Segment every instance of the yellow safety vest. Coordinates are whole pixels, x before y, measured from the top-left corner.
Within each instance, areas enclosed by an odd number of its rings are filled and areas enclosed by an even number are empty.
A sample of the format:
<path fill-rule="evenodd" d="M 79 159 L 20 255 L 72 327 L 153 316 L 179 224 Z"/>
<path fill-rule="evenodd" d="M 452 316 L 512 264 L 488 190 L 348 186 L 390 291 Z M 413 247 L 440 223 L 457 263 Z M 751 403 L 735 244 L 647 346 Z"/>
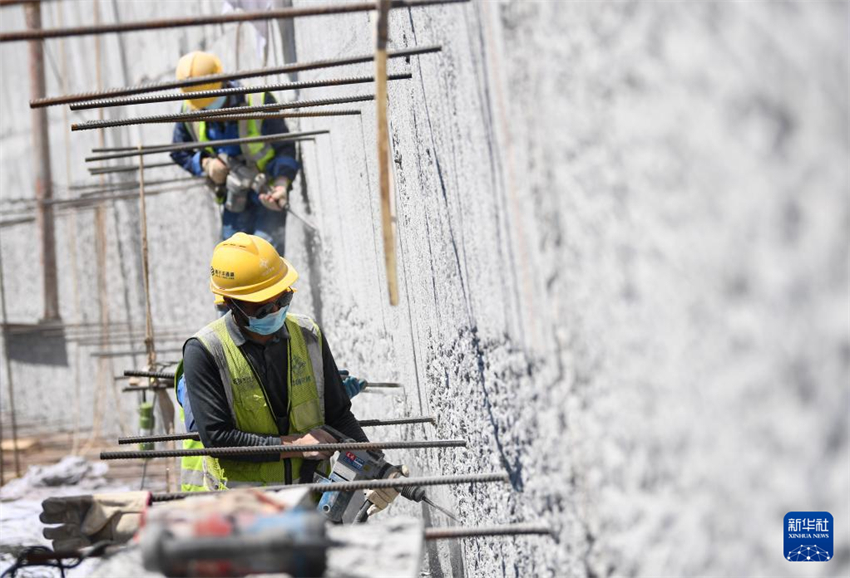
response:
<path fill-rule="evenodd" d="M 240 145 L 243 156 L 247 163 L 256 165 L 257 170 L 263 171 L 268 162 L 274 157 L 274 150 L 271 143 L 249 143 Z M 239 138 L 262 136 L 262 119 L 238 120 Z M 206 121 L 184 122 L 185 127 L 197 142 L 209 142 L 206 127 Z M 258 106 L 263 104 L 264 93 L 246 95 L 248 106 Z M 217 153 L 209 146 L 206 150 L 213 156 Z M 184 102 L 182 111 L 186 112 L 190 110 Z"/>
<path fill-rule="evenodd" d="M 194 336 L 198 339 L 211 354 L 219 369 L 236 428 L 246 432 L 264 435 L 281 435 L 262 385 L 247 359 L 230 336 L 224 316 L 208 325 Z M 289 435 L 305 433 L 324 424 L 324 381 L 321 330 L 310 317 L 288 314 L 284 322 L 290 337 L 287 343 L 289 366 L 287 385 L 289 416 Z M 302 458 L 293 458 L 269 462 L 246 462 L 206 456 L 193 456 L 181 458 L 181 490 L 187 492 L 231 489 L 237 487 L 287 484 L 299 480 Z M 184 440 L 183 449 L 204 448 L 200 441 Z M 182 361 L 175 375 L 175 389 L 183 372 Z M 179 410 L 181 421 L 184 417 L 182 406 Z"/>

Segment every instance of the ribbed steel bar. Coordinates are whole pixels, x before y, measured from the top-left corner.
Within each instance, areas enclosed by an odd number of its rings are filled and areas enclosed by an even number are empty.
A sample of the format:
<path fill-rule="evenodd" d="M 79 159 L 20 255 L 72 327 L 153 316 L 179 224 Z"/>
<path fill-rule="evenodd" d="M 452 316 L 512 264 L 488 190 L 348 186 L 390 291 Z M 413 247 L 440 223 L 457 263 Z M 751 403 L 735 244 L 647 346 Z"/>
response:
<path fill-rule="evenodd" d="M 99 184 L 76 184 L 68 186 L 67 190 L 83 197 L 110 192 L 115 192 L 130 189 L 138 189 L 139 182 L 116 182 L 106 186 Z M 146 182 L 146 187 L 149 183 L 152 186 L 166 185 L 196 180 L 204 181 L 204 177 L 189 176 L 176 177 L 176 178 L 152 181 Z"/>
<path fill-rule="evenodd" d="M 355 76 L 349 77 L 292 82 L 250 86 L 242 86 L 210 90 L 196 91 L 189 94 L 180 92 L 157 95 L 95 100 L 71 104 L 70 109 L 76 110 L 145 104 L 164 102 L 184 101 L 189 97 L 195 99 L 213 97 L 283 91 L 301 90 L 302 89 L 372 83 L 375 79 L 371 76 Z M 413 78 L 411 73 L 388 75 L 387 80 L 405 80 Z"/>
<path fill-rule="evenodd" d="M 461 527 L 425 528 L 425 540 L 449 539 L 472 537 L 526 535 L 552 535 L 552 531 L 548 526 L 529 524 L 510 524 L 506 525 L 475 527 Z"/>
<path fill-rule="evenodd" d="M 88 196 L 69 199 L 55 199 L 51 202 L 54 206 L 62 208 L 79 208 L 85 206 L 93 206 L 99 203 L 109 201 L 133 199 L 138 198 L 138 193 L 123 193 L 119 194 L 102 196 Z M 164 188 L 151 191 L 146 191 L 146 196 L 153 196 L 168 192 L 185 191 L 195 187 L 204 186 L 202 182 L 191 183 L 181 186 Z"/>
<path fill-rule="evenodd" d="M 175 377 L 175 373 L 171 372 L 157 372 L 153 371 L 131 370 L 126 370 L 122 373 L 124 377 L 133 377 L 156 378 L 160 379 L 173 380 Z"/>
<path fill-rule="evenodd" d="M 401 384 L 392 382 L 375 382 L 367 381 L 367 388 L 402 388 Z"/>
<path fill-rule="evenodd" d="M 127 451 L 121 452 L 101 452 L 100 459 L 107 460 L 199 456 L 223 457 L 270 454 L 288 452 L 306 453 L 311 452 L 332 452 L 350 450 L 420 449 L 439 448 L 466 447 L 467 442 L 463 440 L 426 440 L 421 441 L 361 442 L 348 442 L 306 445 L 284 445 L 204 448 L 184 450 Z"/>
<path fill-rule="evenodd" d="M 224 114 L 212 117 L 212 121 L 221 122 L 244 120 L 288 119 L 293 118 L 317 118 L 347 116 L 358 116 L 362 114 L 360 110 L 348 109 L 350 110 L 342 110 L 311 112 L 273 113 Z"/>
<path fill-rule="evenodd" d="M 182 440 L 200 440 L 198 432 L 189 432 L 187 433 L 158 435 L 121 437 L 117 441 L 119 445 L 151 442 L 155 443 L 160 442 Z M 435 423 L 434 418 L 429 416 L 418 417 L 402 418 L 382 420 L 375 419 L 369 420 L 359 420 L 360 427 L 374 427 L 421 423 Z M 135 386 L 122 388 L 123 392 L 145 389 L 169 389 L 171 386 Z"/>
<path fill-rule="evenodd" d="M 375 55 L 371 53 L 352 57 L 329 59 L 300 63 L 293 63 L 282 66 L 261 68 L 230 73 L 223 73 L 197 77 L 181 80 L 171 80 L 128 87 L 124 87 L 44 98 L 30 101 L 30 107 L 35 108 L 110 98 L 114 98 L 200 85 L 209 83 L 307 71 L 371 62 Z M 434 45 L 391 51 L 387 52 L 388 58 L 401 58 L 442 51 L 442 46 Z"/>
<path fill-rule="evenodd" d="M 89 172 L 92 176 L 112 173 L 131 172 L 137 172 L 139 168 L 139 165 L 121 165 L 117 166 L 89 167 Z M 178 166 L 172 161 L 165 162 L 145 164 L 144 170 L 155 168 L 174 167 Z"/>
<path fill-rule="evenodd" d="M 373 11 L 375 7 L 375 2 L 360 2 L 335 5 L 318 5 L 252 12 L 237 12 L 221 15 L 196 16 L 177 18 L 106 24 L 76 27 L 18 31 L 0 34 L 0 42 L 11 42 L 63 37 L 92 35 L 195 26 L 283 19 Z M 464 3 L 469 0 L 393 0 L 392 8 L 413 8 L 430 5 Z"/>
<path fill-rule="evenodd" d="M 276 103 L 254 106 L 232 107 L 213 110 L 202 110 L 190 112 L 159 115 L 153 115 L 103 121 L 89 121 L 70 125 L 72 131 L 129 126 L 141 124 L 169 123 L 178 122 L 190 122 L 200 120 L 214 119 L 225 115 L 270 112 L 284 110 L 372 101 L 375 95 L 358 95 L 345 97 Z"/>
<path fill-rule="evenodd" d="M 149 385 L 145 386 L 130 386 L 122 388 L 122 393 L 132 392 L 155 391 L 165 390 L 173 388 L 171 386 L 152 386 Z M 191 438 L 185 438 L 188 439 L 193 439 Z"/>
<path fill-rule="evenodd" d="M 154 154 L 211 147 L 262 142 L 273 142 L 287 140 L 302 140 L 306 137 L 327 134 L 329 130 L 312 131 L 285 133 L 253 137 L 200 142 L 181 143 L 172 145 L 162 145 L 139 149 L 132 151 L 123 151 L 105 155 L 86 157 L 85 162 L 92 162 Z"/>
<path fill-rule="evenodd" d="M 286 489 L 305 489 L 319 493 L 343 491 L 413 487 L 425 487 L 445 485 L 509 482 L 509 474 L 501 473 L 487 473 L 483 474 L 453 475 L 449 476 L 435 476 L 412 478 L 372 480 L 366 480 L 347 482 L 317 483 L 267 486 L 256 488 L 266 491 L 274 491 Z M 161 493 L 152 495 L 152 502 L 162 502 L 212 494 L 216 492 L 178 492 L 176 493 Z"/>

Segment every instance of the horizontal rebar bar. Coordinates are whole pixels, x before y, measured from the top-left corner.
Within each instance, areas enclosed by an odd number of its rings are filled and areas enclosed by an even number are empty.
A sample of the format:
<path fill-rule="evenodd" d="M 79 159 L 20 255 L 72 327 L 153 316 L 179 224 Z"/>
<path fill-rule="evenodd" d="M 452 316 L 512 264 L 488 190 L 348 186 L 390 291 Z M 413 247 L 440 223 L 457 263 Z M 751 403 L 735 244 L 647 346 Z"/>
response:
<path fill-rule="evenodd" d="M 304 140 L 305 137 L 328 134 L 329 130 L 309 131 L 284 133 L 243 138 L 173 144 L 138 148 L 132 151 L 125 151 L 85 158 L 85 162 L 91 162 L 138 156 L 212 147 L 263 142 L 272 142 L 288 140 Z"/>
<path fill-rule="evenodd" d="M 219 122 L 225 122 L 243 120 L 256 120 L 279 119 L 302 118 L 316 118 L 346 116 L 358 116 L 362 114 L 360 110 L 342 110 L 310 112 L 272 113 L 256 113 L 220 115 L 212 117 L 212 120 Z"/>
<path fill-rule="evenodd" d="M 376 382 L 366 381 L 366 388 L 402 388 L 401 384 L 392 382 Z"/>
<path fill-rule="evenodd" d="M 52 206 L 61 208 L 65 207 L 72 208 L 78 208 L 86 206 L 93 206 L 103 202 L 120 200 L 137 199 L 139 195 L 136 191 L 125 193 L 102 196 L 88 196 L 69 199 L 56 199 L 51 201 Z M 193 188 L 206 186 L 201 181 L 176 187 L 169 187 L 155 190 L 145 191 L 146 197 L 153 196 L 169 192 L 185 191 Z"/>
<path fill-rule="evenodd" d="M 122 393 L 133 392 L 151 391 L 155 391 L 171 389 L 174 386 L 160 386 L 143 385 L 139 386 L 128 386 L 121 389 Z M 193 439 L 191 438 L 185 438 L 188 439 Z"/>
<path fill-rule="evenodd" d="M 501 473 L 488 473 L 484 474 L 473 474 L 394 479 L 368 480 L 345 482 L 319 483 L 267 486 L 256 488 L 265 491 L 274 491 L 286 489 L 305 489 L 319 493 L 343 491 L 412 487 L 421 487 L 483 483 L 509 482 L 509 474 Z M 212 491 L 205 492 L 181 492 L 152 494 L 152 502 L 158 502 L 169 501 L 191 497 L 207 495 L 217 493 Z"/>
<path fill-rule="evenodd" d="M 165 102 L 182 101 L 190 98 L 195 99 L 235 95 L 240 95 L 282 91 L 288 91 L 322 87 L 345 86 L 355 84 L 365 84 L 374 82 L 374 77 L 370 76 L 349 77 L 280 83 L 252 86 L 241 86 L 210 90 L 197 91 L 189 93 L 180 92 L 146 96 L 136 96 L 123 98 L 105 99 L 75 103 L 70 105 L 71 110 L 85 110 L 89 109 Z M 410 72 L 388 75 L 387 80 L 405 80 L 413 78 Z"/>
<path fill-rule="evenodd" d="M 219 82 L 280 74 L 286 74 L 370 62 L 374 59 L 374 53 L 350 57 L 320 60 L 302 63 L 292 63 L 281 66 L 255 69 L 229 73 L 222 73 L 196 77 L 180 80 L 171 80 L 128 87 L 123 87 L 30 100 L 30 108 L 36 108 L 108 98 L 113 98 Z M 442 46 L 435 45 L 388 51 L 387 58 L 400 58 L 438 52 L 442 50 Z"/>
<path fill-rule="evenodd" d="M 182 450 L 126 451 L 122 452 L 101 452 L 100 460 L 141 459 L 163 457 L 177 457 L 200 456 L 223 457 L 271 454 L 287 452 L 305 453 L 314 452 L 332 452 L 350 450 L 418 449 L 437 448 L 466 447 L 467 442 L 463 440 L 426 440 L 420 441 L 360 442 L 348 442 L 306 445 L 281 445 L 233 447 L 205 448 Z"/>
<path fill-rule="evenodd" d="M 229 107 L 222 109 L 206 110 L 160 115 L 153 115 L 101 121 L 89 121 L 71 125 L 71 131 L 98 129 L 145 124 L 187 122 L 210 119 L 226 115 L 271 112 L 275 111 L 361 102 L 366 102 L 374 100 L 374 95 L 358 95 L 345 97 L 276 103 L 254 106 Z"/>
<path fill-rule="evenodd" d="M 139 168 L 139 165 L 121 165 L 117 166 L 90 167 L 89 170 L 90 175 L 99 175 L 111 173 L 132 172 L 137 172 Z M 144 170 L 156 168 L 173 167 L 177 168 L 178 166 L 172 161 L 156 163 L 145 163 Z"/>
<path fill-rule="evenodd" d="M 136 370 L 126 370 L 122 373 L 124 377 L 136 377 L 153 378 L 171 380 L 175 379 L 175 373 L 171 372 L 160 372 Z"/>
<path fill-rule="evenodd" d="M 430 540 L 472 537 L 495 536 L 524 535 L 553 535 L 551 530 L 548 526 L 529 524 L 510 524 L 504 525 L 477 527 L 461 527 L 425 528 L 425 539 Z"/>
<path fill-rule="evenodd" d="M 114 182 L 107 185 L 103 185 L 98 183 L 74 184 L 68 186 L 67 190 L 83 196 L 89 196 L 109 192 L 114 192 L 129 189 L 138 189 L 140 183 L 129 181 L 127 182 Z M 155 187 L 159 185 L 165 185 L 196 180 L 204 180 L 204 177 L 200 177 L 189 175 L 185 176 L 162 180 L 145 181 L 145 186 Z"/>
<path fill-rule="evenodd" d="M 375 10 L 376 6 L 374 2 L 345 3 L 347 4 L 286 8 L 254 12 L 237 12 L 221 15 L 199 15 L 188 17 L 105 24 L 77 27 L 25 30 L 0 34 L 0 42 L 11 42 L 52 38 L 116 33 L 217 24 L 247 22 L 350 13 L 365 12 Z M 391 4 L 392 8 L 412 8 L 431 5 L 462 3 L 469 0 L 392 0 Z"/>
<path fill-rule="evenodd" d="M 199 440 L 201 436 L 196 432 L 187 432 L 187 433 L 141 436 L 120 437 L 117 441 L 118 445 L 141 443 L 154 443 L 170 441 L 187 440 Z M 372 427 L 387 426 L 420 423 L 435 423 L 434 418 L 429 416 L 418 417 L 398 418 L 383 420 L 376 419 L 366 420 L 359 420 L 358 422 L 361 427 Z M 122 392 L 131 391 L 155 389 L 170 389 L 171 386 L 135 386 L 122 388 Z"/>

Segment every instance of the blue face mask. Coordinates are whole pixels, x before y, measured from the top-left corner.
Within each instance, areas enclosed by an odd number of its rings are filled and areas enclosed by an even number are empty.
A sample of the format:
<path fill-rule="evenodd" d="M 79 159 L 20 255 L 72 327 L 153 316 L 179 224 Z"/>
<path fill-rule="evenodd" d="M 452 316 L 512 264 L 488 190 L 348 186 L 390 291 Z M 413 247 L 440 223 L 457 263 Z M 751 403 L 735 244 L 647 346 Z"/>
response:
<path fill-rule="evenodd" d="M 276 312 L 268 315 L 260 319 L 248 316 L 248 325 L 247 329 L 255 333 L 262 335 L 270 335 L 275 333 L 283 327 L 289 307 L 289 305 L 280 309 Z"/>
<path fill-rule="evenodd" d="M 213 110 L 222 108 L 226 101 L 226 96 L 220 96 L 214 100 L 214 101 L 204 108 L 206 110 Z"/>

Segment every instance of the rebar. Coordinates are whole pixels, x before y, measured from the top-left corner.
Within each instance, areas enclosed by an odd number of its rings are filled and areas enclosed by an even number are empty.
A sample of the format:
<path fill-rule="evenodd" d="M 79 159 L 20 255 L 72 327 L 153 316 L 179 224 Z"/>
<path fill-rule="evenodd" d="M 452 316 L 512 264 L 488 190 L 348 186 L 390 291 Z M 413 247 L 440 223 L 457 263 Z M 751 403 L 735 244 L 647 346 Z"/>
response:
<path fill-rule="evenodd" d="M 374 100 L 374 95 L 361 95 L 326 99 L 319 99 L 279 103 L 280 102 L 254 106 L 228 107 L 223 109 L 207 110 L 200 110 L 191 112 L 144 116 L 104 121 L 103 120 L 89 121 L 71 125 L 71 131 L 96 129 L 147 124 L 183 122 L 212 119 L 227 115 L 269 112 L 293 109 L 335 105 L 370 101 Z"/>
<path fill-rule="evenodd" d="M 309 112 L 277 113 L 257 113 L 221 115 L 212 117 L 212 120 L 216 122 L 223 122 L 245 120 L 289 119 L 290 118 L 317 118 L 343 116 L 358 116 L 362 114 L 360 110 L 337 110 L 331 111 Z"/>
<path fill-rule="evenodd" d="M 305 137 L 328 134 L 330 130 L 310 131 L 283 133 L 253 137 L 182 143 L 170 145 L 159 145 L 138 149 L 134 151 L 123 151 L 105 155 L 86 157 L 85 162 L 91 162 L 121 158 L 186 150 L 200 149 L 212 147 L 263 142 L 273 142 L 287 140 L 301 140 Z"/>
<path fill-rule="evenodd" d="M 171 80 L 128 87 L 123 87 L 37 99 L 30 101 L 30 107 L 35 108 L 95 100 L 106 98 L 113 98 L 219 82 L 280 74 L 286 74 L 370 62 L 374 57 L 373 53 L 352 57 L 320 60 L 302 63 L 292 63 L 276 67 L 269 67 L 230 73 L 222 73 L 190 78 L 182 80 Z M 386 54 L 390 58 L 403 58 L 442 51 L 442 47 L 437 45 L 390 51 Z"/>
<path fill-rule="evenodd" d="M 290 91 L 311 88 L 342 86 L 370 83 L 374 82 L 374 78 L 370 76 L 349 77 L 280 83 L 254 86 L 240 86 L 228 88 L 198 91 L 187 93 L 180 92 L 157 95 L 95 100 L 76 103 L 70 105 L 71 110 L 85 110 L 89 109 L 165 102 L 182 101 L 189 98 L 194 99 L 235 95 L 240 95 L 281 91 Z M 386 80 L 405 80 L 413 78 L 410 72 L 398 74 L 389 75 Z"/>
<path fill-rule="evenodd" d="M 552 531 L 549 527 L 541 525 L 523 524 L 510 524 L 506 525 L 477 527 L 461 527 L 425 528 L 425 539 L 430 540 L 472 537 L 495 536 L 524 535 L 552 535 Z"/>
<path fill-rule="evenodd" d="M 89 167 L 89 173 L 93 176 L 111 173 L 130 172 L 135 172 L 139 170 L 139 165 L 121 165 L 118 166 Z M 153 168 L 178 167 L 173 161 L 145 164 L 144 170 L 148 170 Z"/>
<path fill-rule="evenodd" d="M 137 189 L 139 185 L 138 181 L 134 182 L 123 182 L 113 183 L 105 187 L 100 184 L 74 184 L 67 187 L 68 191 L 78 194 L 83 197 L 111 192 L 116 192 L 131 189 Z M 165 185 L 196 180 L 203 181 L 205 177 L 199 177 L 190 175 L 188 176 L 146 182 L 146 186 L 154 186 Z"/>
<path fill-rule="evenodd" d="M 221 15 L 197 16 L 77 27 L 46 29 L 35 31 L 26 30 L 0 34 L 0 42 L 11 42 L 52 38 L 117 33 L 218 24 L 247 22 L 350 13 L 367 12 L 375 9 L 375 2 L 345 3 L 347 4 L 286 8 L 254 12 L 237 12 Z M 393 0 L 392 8 L 412 8 L 431 5 L 464 3 L 469 0 Z"/>
<path fill-rule="evenodd" d="M 466 447 L 467 442 L 463 440 L 426 440 L 421 441 L 361 442 L 348 442 L 306 445 L 283 445 L 203 448 L 184 450 L 128 451 L 120 452 L 101 452 L 100 459 L 105 460 L 158 458 L 200 456 L 223 457 L 286 453 L 332 452 L 350 450 L 418 449 L 437 448 Z"/>
<path fill-rule="evenodd" d="M 318 493 L 375 489 L 414 487 L 426 487 L 444 485 L 453 485 L 483 483 L 510 482 L 508 474 L 502 473 L 487 473 L 485 474 L 474 474 L 443 476 L 434 476 L 414 478 L 351 481 L 347 482 L 316 483 L 284 485 L 273 485 L 256 488 L 265 491 L 274 491 L 286 489 L 306 489 Z M 191 497 L 207 495 L 217 493 L 213 491 L 205 492 L 185 492 L 152 494 L 152 502 L 158 502 L 171 501 Z"/>
<path fill-rule="evenodd" d="M 392 382 L 375 382 L 367 381 L 366 388 L 402 388 L 401 384 Z"/>
<path fill-rule="evenodd" d="M 121 389 L 121 393 L 134 392 L 138 392 L 157 391 L 171 389 L 171 386 L 163 386 L 144 385 L 140 386 L 128 386 Z M 162 441 L 168 441 L 167 439 Z"/>
<path fill-rule="evenodd" d="M 134 370 L 126 370 L 122 373 L 124 377 L 139 377 L 172 380 L 175 378 L 175 373 L 167 372 L 148 371 Z"/>
<path fill-rule="evenodd" d="M 188 433 L 159 435 L 122 437 L 118 438 L 117 442 L 119 445 L 151 442 L 155 443 L 168 441 L 191 440 L 200 440 L 198 432 L 186 432 Z M 359 420 L 358 422 L 361 427 L 374 427 L 421 423 L 435 423 L 434 417 L 428 416 L 423 416 L 421 417 L 415 417 L 381 420 L 377 419 L 367 420 Z M 161 386 L 149 385 L 147 386 L 132 386 L 123 388 L 122 392 L 135 391 L 143 389 L 170 389 L 172 386 Z M 133 374 L 142 373 L 156 373 L 154 372 L 135 372 L 134 370 Z M 166 372 L 161 375 L 169 375 Z M 126 377 L 128 372 L 124 372 Z M 147 375 L 139 377 L 149 377 Z"/>

